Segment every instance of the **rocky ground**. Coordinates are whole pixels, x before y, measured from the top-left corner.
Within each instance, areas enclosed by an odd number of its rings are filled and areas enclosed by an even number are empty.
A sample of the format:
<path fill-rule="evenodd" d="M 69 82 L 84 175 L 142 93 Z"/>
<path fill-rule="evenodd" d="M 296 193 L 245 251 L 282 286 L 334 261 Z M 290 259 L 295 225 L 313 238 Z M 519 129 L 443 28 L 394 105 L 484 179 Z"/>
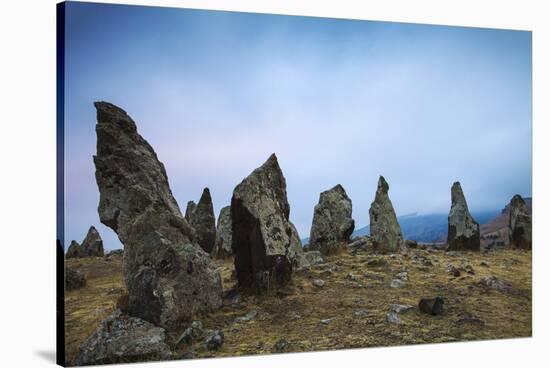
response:
<path fill-rule="evenodd" d="M 532 335 L 531 295 L 531 251 L 504 249 L 487 252 L 448 252 L 412 249 L 407 254 L 373 255 L 361 250 L 354 252 L 345 250 L 326 258 L 326 262 L 294 274 L 291 284 L 278 292 L 255 296 L 233 290 L 236 282 L 232 260 L 214 261 L 221 270 L 224 292 L 223 308 L 207 316 L 199 317 L 204 329 L 223 330 L 224 342 L 220 350 L 212 351 L 205 348 L 201 338 L 175 344 L 187 325 L 177 330 L 167 331 L 167 340 L 176 359 L 322 350 L 520 337 L 528 337 Z M 75 362 L 81 344 L 117 306 L 117 302 L 125 292 L 122 277 L 122 256 L 107 259 L 102 257 L 66 260 L 67 265 L 86 275 L 86 287 L 65 293 L 66 319 L 66 344 L 68 363 Z M 438 296 L 444 299 L 443 314 L 434 316 L 421 313 L 418 306 L 420 298 Z"/>

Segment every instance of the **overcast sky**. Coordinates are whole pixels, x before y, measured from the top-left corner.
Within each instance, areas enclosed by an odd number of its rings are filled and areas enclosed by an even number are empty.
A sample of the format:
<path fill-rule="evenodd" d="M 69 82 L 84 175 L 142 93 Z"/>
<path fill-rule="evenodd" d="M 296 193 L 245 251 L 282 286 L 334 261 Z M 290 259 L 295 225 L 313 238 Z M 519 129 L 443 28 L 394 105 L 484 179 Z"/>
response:
<path fill-rule="evenodd" d="M 460 180 L 471 211 L 501 209 L 515 193 L 530 197 L 532 181 L 531 68 L 531 32 L 237 13 L 77 3 L 68 3 L 66 17 L 65 175 L 66 247 L 73 238 L 81 243 L 90 225 L 97 226 L 107 249 L 122 247 L 114 232 L 100 223 L 97 211 L 99 196 L 92 157 L 96 150 L 94 100 L 105 100 L 124 108 L 135 121 L 141 135 L 151 144 L 166 167 L 171 189 L 183 213 L 188 200 L 198 201 L 203 188 L 210 187 L 216 216 L 223 206 L 229 205 L 234 186 L 275 152 L 286 178 L 291 217 L 302 238 L 308 237 L 314 208 L 320 192 L 341 183 L 353 202 L 353 213 L 357 229 L 368 224 L 368 210 L 374 196 L 379 175 L 384 175 L 390 186 L 390 197 L 398 215 L 412 213 L 447 213 L 450 206 L 450 189 L 453 181 Z"/>

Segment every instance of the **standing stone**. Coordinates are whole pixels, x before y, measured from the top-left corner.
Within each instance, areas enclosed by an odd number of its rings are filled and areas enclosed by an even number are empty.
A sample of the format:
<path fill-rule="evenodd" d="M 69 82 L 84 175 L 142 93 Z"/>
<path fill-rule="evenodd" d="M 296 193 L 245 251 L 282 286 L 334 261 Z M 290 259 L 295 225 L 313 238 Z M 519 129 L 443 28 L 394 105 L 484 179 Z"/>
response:
<path fill-rule="evenodd" d="M 449 251 L 468 250 L 480 250 L 480 228 L 478 223 L 473 218 L 469 212 L 466 200 L 459 182 L 455 182 L 452 187 L 451 191 L 452 201 L 451 209 L 448 218 L 448 227 L 447 250 Z"/>
<path fill-rule="evenodd" d="M 134 121 L 121 109 L 107 102 L 96 102 L 97 116 L 97 155 L 93 157 L 96 168 L 96 179 L 100 193 L 99 214 L 101 222 L 115 231 L 124 246 L 123 274 L 128 293 L 128 314 L 164 327 L 173 325 L 192 318 L 195 314 L 212 310 L 221 306 L 222 285 L 219 273 L 211 262 L 209 255 L 200 248 L 194 239 L 194 230 L 183 217 L 170 189 L 164 166 L 148 142 L 139 135 Z"/>
<path fill-rule="evenodd" d="M 239 286 L 254 289 L 258 291 L 284 285 L 290 281 L 292 272 L 292 261 L 289 256 L 289 249 L 293 243 L 293 228 L 289 220 L 290 207 L 287 200 L 286 182 L 274 153 L 262 166 L 256 169 L 237 186 L 234 190 L 231 202 L 232 234 L 232 248 L 235 259 L 235 267 Z"/>
<path fill-rule="evenodd" d="M 231 247 L 232 239 L 231 206 L 227 206 L 221 209 L 218 219 L 216 231 L 216 243 L 215 248 L 214 255 L 219 258 L 227 258 L 233 255 Z"/>
<path fill-rule="evenodd" d="M 212 201 L 209 189 L 205 187 L 198 203 L 190 215 L 190 224 L 194 229 L 196 233 L 196 240 L 205 252 L 211 253 L 214 247 L 216 239 L 216 225 Z M 189 202 L 188 204 L 188 211 L 189 209 Z"/>
<path fill-rule="evenodd" d="M 188 201 L 185 214 L 185 218 L 190 224 L 192 214 L 196 207 L 196 203 L 193 201 Z"/>
<path fill-rule="evenodd" d="M 529 210 L 523 198 L 519 195 L 515 195 L 510 202 L 510 218 L 509 222 L 510 234 L 510 243 L 517 248 L 528 249 L 532 249 L 532 221 L 530 213 L 529 215 Z"/>
<path fill-rule="evenodd" d="M 383 176 L 380 176 L 374 201 L 371 205 L 369 212 L 370 220 L 370 228 L 371 240 L 373 244 L 373 248 L 377 251 L 383 253 L 391 253 L 399 251 L 404 245 L 402 233 L 391 201 L 388 195 L 389 187 Z"/>
<path fill-rule="evenodd" d="M 81 245 L 84 253 L 88 257 L 103 257 L 104 253 L 103 242 L 100 235 L 95 227 L 91 226 L 86 236 Z"/>
<path fill-rule="evenodd" d="M 66 254 L 66 259 L 73 258 L 80 258 L 85 257 L 85 254 L 83 249 L 81 245 L 77 242 L 74 240 L 72 240 Z"/>
<path fill-rule="evenodd" d="M 289 221 L 288 223 L 291 230 L 291 235 L 290 233 L 291 241 L 290 246 L 288 249 L 287 256 L 291 263 L 292 269 L 297 271 L 305 269 L 309 267 L 310 263 L 305 254 L 301 240 L 298 232 L 293 223 Z"/>
<path fill-rule="evenodd" d="M 335 252 L 348 242 L 350 237 L 353 232 L 355 224 L 352 218 L 352 203 L 342 186 L 339 184 L 331 189 L 321 193 L 318 204 L 314 207 L 314 213 L 309 243 L 309 249 L 314 250 L 318 250 L 323 254 L 327 255 Z"/>

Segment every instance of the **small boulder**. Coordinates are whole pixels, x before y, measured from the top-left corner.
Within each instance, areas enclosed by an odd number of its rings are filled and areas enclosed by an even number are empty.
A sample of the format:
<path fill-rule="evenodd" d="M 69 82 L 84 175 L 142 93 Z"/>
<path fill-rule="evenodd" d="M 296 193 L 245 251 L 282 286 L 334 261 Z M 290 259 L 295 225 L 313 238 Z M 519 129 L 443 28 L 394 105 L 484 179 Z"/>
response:
<path fill-rule="evenodd" d="M 393 279 L 390 284 L 390 287 L 395 288 L 401 288 L 406 286 L 406 282 L 400 279 Z"/>
<path fill-rule="evenodd" d="M 310 265 L 313 265 L 325 263 L 325 260 L 319 251 L 307 251 L 303 253 L 307 261 Z"/>
<path fill-rule="evenodd" d="M 219 350 L 222 346 L 224 342 L 224 335 L 223 331 L 219 330 L 215 330 L 208 333 L 204 341 L 204 344 L 209 351 L 215 351 Z"/>
<path fill-rule="evenodd" d="M 422 298 L 419 303 L 419 308 L 420 312 L 431 315 L 435 316 L 436 315 L 440 315 L 443 313 L 443 309 L 444 299 L 441 297 L 436 297 L 434 298 Z"/>
<path fill-rule="evenodd" d="M 275 352 L 282 352 L 286 350 L 289 346 L 289 342 L 285 339 L 284 338 L 280 339 L 275 343 L 274 348 Z"/>
<path fill-rule="evenodd" d="M 325 281 L 321 279 L 316 279 L 312 281 L 312 285 L 318 288 L 321 288 L 325 286 Z"/>
<path fill-rule="evenodd" d="M 102 322 L 98 328 L 80 347 L 80 353 L 75 365 L 92 365 L 109 364 L 163 360 L 167 360 L 171 358 L 171 352 L 169 347 L 165 341 L 165 330 L 141 319 L 127 316 L 122 314 L 120 310 L 118 310 Z"/>
<path fill-rule="evenodd" d="M 506 293 L 508 293 L 512 291 L 512 285 L 508 282 L 504 280 L 498 278 L 494 276 L 490 276 L 488 277 L 482 278 L 479 283 L 480 286 L 487 289 L 493 289 Z"/>
<path fill-rule="evenodd" d="M 400 317 L 397 313 L 393 312 L 390 312 L 386 314 L 386 320 L 388 323 L 395 324 L 399 324 L 401 323 L 401 319 Z"/>
<path fill-rule="evenodd" d="M 86 284 L 86 279 L 84 275 L 84 274 L 79 271 L 69 267 L 65 267 L 65 280 L 66 290 L 73 290 L 81 288 L 85 286 Z"/>

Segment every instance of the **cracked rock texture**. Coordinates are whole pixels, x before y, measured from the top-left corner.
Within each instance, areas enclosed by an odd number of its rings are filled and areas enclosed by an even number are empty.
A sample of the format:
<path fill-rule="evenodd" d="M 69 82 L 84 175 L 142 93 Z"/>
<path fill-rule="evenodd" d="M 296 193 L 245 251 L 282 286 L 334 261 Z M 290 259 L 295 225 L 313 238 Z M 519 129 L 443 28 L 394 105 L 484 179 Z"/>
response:
<path fill-rule="evenodd" d="M 195 314 L 212 310 L 221 306 L 222 285 L 219 273 L 214 267 L 208 254 L 197 244 L 194 230 L 183 217 L 170 189 L 165 169 L 150 144 L 139 135 L 135 123 L 125 111 L 114 105 L 106 102 L 96 102 L 97 116 L 97 153 L 94 157 L 96 179 L 100 193 L 100 200 L 98 210 L 101 222 L 115 231 L 124 246 L 123 276 L 128 292 L 128 314 L 161 326 L 166 327 L 184 320 L 190 320 Z"/>

